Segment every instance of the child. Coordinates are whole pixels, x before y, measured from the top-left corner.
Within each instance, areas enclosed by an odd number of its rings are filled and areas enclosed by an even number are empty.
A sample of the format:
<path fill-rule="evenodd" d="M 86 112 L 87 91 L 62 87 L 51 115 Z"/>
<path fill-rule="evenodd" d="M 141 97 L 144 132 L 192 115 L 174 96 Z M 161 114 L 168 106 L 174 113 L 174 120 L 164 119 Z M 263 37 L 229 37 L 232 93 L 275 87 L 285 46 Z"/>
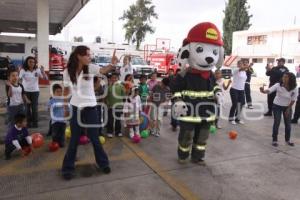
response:
<path fill-rule="evenodd" d="M 133 73 L 133 69 L 131 65 L 131 56 L 129 55 L 125 55 L 123 61 L 123 65 L 120 69 L 120 78 L 121 82 L 126 81 L 126 79 L 125 81 L 127 75 L 130 74 L 132 75 Z"/>
<path fill-rule="evenodd" d="M 105 101 L 107 105 L 108 109 L 108 116 L 107 131 L 107 135 L 110 139 L 111 138 L 113 137 L 113 133 L 114 131 L 116 136 L 122 137 L 123 136 L 121 132 L 121 123 L 120 118 L 122 113 L 121 111 L 123 107 L 122 105 L 123 103 L 123 99 L 125 96 L 125 90 L 123 85 L 119 83 L 118 82 L 118 74 L 116 73 L 112 73 L 109 79 L 108 93 L 106 98 Z M 115 124 L 115 132 L 114 130 L 114 122 Z"/>
<path fill-rule="evenodd" d="M 298 95 L 297 99 L 294 113 L 293 118 L 291 122 L 291 123 L 296 124 L 297 124 L 300 117 L 300 86 L 298 89 Z"/>
<path fill-rule="evenodd" d="M 290 72 L 285 72 L 282 78 L 282 79 L 281 83 L 277 83 L 275 84 L 271 87 L 265 90 L 262 86 L 259 91 L 265 94 L 269 94 L 275 92 L 276 92 L 276 95 L 273 104 L 273 113 L 274 117 L 273 132 L 272 136 L 273 140 L 272 145 L 276 147 L 278 146 L 278 131 L 281 121 L 281 115 L 283 115 L 285 127 L 285 138 L 286 144 L 290 146 L 295 146 L 293 145 L 295 144 L 290 141 L 291 131 L 291 109 L 297 98 L 298 92 L 297 88 L 296 78 L 294 74 Z"/>
<path fill-rule="evenodd" d="M 5 159 L 8 160 L 11 158 L 11 154 L 16 148 L 18 152 L 19 151 L 22 156 L 28 154 L 31 150 L 32 139 L 31 136 L 29 136 L 27 128 L 27 123 L 26 116 L 23 114 L 16 114 L 14 118 L 14 122 L 15 122 L 14 126 L 10 127 L 6 136 L 5 143 Z M 24 147 L 28 147 L 30 149 L 26 151 Z M 24 151 L 21 149 L 24 148 Z"/>
<path fill-rule="evenodd" d="M 223 104 L 224 93 L 229 87 L 231 83 L 231 79 L 230 78 L 227 84 L 227 86 L 225 83 L 223 77 L 222 79 L 222 74 L 220 70 L 218 69 L 217 69 L 214 74 L 215 76 L 216 82 L 221 89 L 221 96 L 219 98 L 217 110 L 217 111 L 216 127 L 221 130 L 221 127 L 219 123 L 220 113 L 220 109 L 222 105 L 220 104 Z"/>
<path fill-rule="evenodd" d="M 147 103 L 147 99 L 149 96 L 149 91 L 148 86 L 146 82 L 147 82 L 147 76 L 143 74 L 144 75 L 141 75 L 140 79 L 139 88 L 139 92 L 141 99 L 141 101 L 142 103 L 144 109 Z"/>
<path fill-rule="evenodd" d="M 134 87 L 133 89 L 132 87 L 132 94 L 130 94 L 126 100 L 123 111 L 125 119 L 125 124 L 126 126 L 129 130 L 129 137 L 132 138 L 133 138 L 134 135 L 140 135 L 139 130 L 140 119 L 140 114 L 142 110 L 142 105 L 141 100 L 139 94 L 139 89 L 138 87 Z"/>
<path fill-rule="evenodd" d="M 61 148 L 64 147 L 65 138 L 66 120 L 64 116 L 65 111 L 64 104 L 63 94 L 62 90 L 62 86 L 58 84 L 55 84 L 52 86 L 53 96 L 49 101 L 48 106 L 51 116 L 51 122 L 52 140 L 53 142 L 57 142 Z"/>
<path fill-rule="evenodd" d="M 24 103 L 28 103 L 29 104 L 30 102 L 25 93 L 23 85 L 18 82 L 19 80 L 19 75 L 17 70 L 16 69 L 12 69 L 9 71 L 8 80 L 6 83 L 7 102 L 8 118 L 8 126 L 9 128 L 15 124 L 14 119 L 15 115 L 20 114 L 25 114 L 25 107 Z"/>
<path fill-rule="evenodd" d="M 150 91 L 152 91 L 152 90 L 157 83 L 158 83 L 157 78 L 157 73 L 155 72 L 153 72 L 150 77 L 150 79 L 147 84 Z"/>
<path fill-rule="evenodd" d="M 97 109 L 98 113 L 99 121 L 101 125 L 99 129 L 99 136 L 103 136 L 103 132 L 102 134 L 103 129 L 102 124 L 104 121 L 103 109 L 104 99 L 104 89 L 105 91 L 104 85 L 101 84 L 101 77 L 96 77 L 95 75 L 94 80 L 94 87 L 95 95 L 97 99 Z"/>
<path fill-rule="evenodd" d="M 129 95 L 130 92 L 131 94 L 131 90 L 134 84 L 133 74 L 132 76 L 132 74 L 127 74 L 125 77 L 123 84 L 124 86 L 126 95 Z"/>
<path fill-rule="evenodd" d="M 161 82 L 154 86 L 150 97 L 152 103 L 151 112 L 150 116 L 152 124 L 151 129 L 150 131 L 153 136 L 159 137 L 160 135 L 160 129 L 162 117 L 163 117 L 164 107 L 169 100 L 171 96 L 169 85 L 169 80 L 168 78 L 164 78 Z"/>

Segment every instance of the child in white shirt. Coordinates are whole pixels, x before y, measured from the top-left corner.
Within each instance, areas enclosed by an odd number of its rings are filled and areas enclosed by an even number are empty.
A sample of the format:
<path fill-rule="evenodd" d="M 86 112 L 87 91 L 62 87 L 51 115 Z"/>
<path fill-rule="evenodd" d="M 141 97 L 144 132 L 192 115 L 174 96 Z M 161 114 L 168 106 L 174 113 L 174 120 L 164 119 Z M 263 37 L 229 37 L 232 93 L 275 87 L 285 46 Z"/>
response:
<path fill-rule="evenodd" d="M 123 112 L 125 119 L 125 125 L 129 130 L 129 137 L 132 138 L 136 135 L 140 136 L 139 128 L 140 122 L 140 114 L 142 110 L 142 106 L 141 99 L 139 95 L 139 88 L 137 87 L 133 87 L 131 91 L 131 93 L 127 98 L 125 104 L 124 102 Z"/>
<path fill-rule="evenodd" d="M 219 124 L 220 110 L 223 103 L 224 98 L 224 94 L 225 92 L 229 87 L 231 83 L 231 79 L 229 79 L 226 86 L 224 79 L 223 80 L 221 70 L 217 69 L 214 74 L 215 75 L 216 83 L 217 83 L 221 90 L 221 94 L 219 98 L 218 105 L 217 114 L 216 127 L 220 129 L 221 129 L 221 126 Z"/>

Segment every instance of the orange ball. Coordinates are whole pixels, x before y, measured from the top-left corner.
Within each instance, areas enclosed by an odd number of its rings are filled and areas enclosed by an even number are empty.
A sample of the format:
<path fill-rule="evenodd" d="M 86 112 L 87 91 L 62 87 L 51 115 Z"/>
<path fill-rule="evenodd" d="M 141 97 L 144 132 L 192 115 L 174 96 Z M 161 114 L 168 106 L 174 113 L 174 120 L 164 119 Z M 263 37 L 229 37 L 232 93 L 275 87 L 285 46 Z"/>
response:
<path fill-rule="evenodd" d="M 54 152 L 58 150 L 59 148 L 59 144 L 56 142 L 52 142 L 50 143 L 49 143 L 48 147 L 50 152 Z"/>
<path fill-rule="evenodd" d="M 39 147 L 43 146 L 44 142 L 44 139 L 42 135 L 38 134 L 36 135 L 32 135 L 32 144 L 33 148 L 41 148 Z"/>
<path fill-rule="evenodd" d="M 233 130 L 229 132 L 229 138 L 233 140 L 235 140 L 237 137 L 238 133 L 235 131 Z"/>

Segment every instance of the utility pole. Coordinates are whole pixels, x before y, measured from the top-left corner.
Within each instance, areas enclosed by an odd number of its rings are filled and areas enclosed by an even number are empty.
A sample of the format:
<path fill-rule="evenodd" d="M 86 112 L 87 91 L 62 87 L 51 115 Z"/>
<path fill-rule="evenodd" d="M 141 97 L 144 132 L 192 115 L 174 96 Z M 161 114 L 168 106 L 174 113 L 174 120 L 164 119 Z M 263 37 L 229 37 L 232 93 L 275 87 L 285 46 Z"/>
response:
<path fill-rule="evenodd" d="M 112 43 L 114 43 L 114 0 L 111 0 L 112 4 L 112 30 L 110 31 L 112 31 L 111 35 L 112 34 L 111 38 L 112 36 Z"/>

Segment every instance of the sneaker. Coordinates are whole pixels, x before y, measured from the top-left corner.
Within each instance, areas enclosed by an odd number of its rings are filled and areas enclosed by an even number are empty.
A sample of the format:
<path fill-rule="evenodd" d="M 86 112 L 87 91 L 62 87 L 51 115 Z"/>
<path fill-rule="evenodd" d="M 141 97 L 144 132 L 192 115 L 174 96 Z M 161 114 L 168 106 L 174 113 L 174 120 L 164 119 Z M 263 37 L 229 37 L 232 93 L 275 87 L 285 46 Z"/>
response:
<path fill-rule="evenodd" d="M 177 127 L 173 126 L 172 127 L 172 131 L 175 132 L 177 131 Z"/>
<path fill-rule="evenodd" d="M 242 124 L 242 125 L 246 123 L 242 120 L 238 120 L 237 122 L 238 124 Z"/>
<path fill-rule="evenodd" d="M 74 177 L 73 173 L 63 173 L 63 175 L 62 175 L 65 180 L 70 180 Z"/>
<path fill-rule="evenodd" d="M 298 120 L 292 119 L 291 122 L 293 124 L 297 124 L 298 122 Z"/>
<path fill-rule="evenodd" d="M 109 166 L 106 167 L 105 166 L 102 170 L 104 174 L 108 174 L 112 171 L 111 170 Z"/>
<path fill-rule="evenodd" d="M 134 136 L 134 133 L 132 132 L 131 133 L 130 131 L 129 136 L 131 140 Z"/>
<path fill-rule="evenodd" d="M 249 109 L 253 109 L 255 108 L 251 105 L 248 105 L 247 108 Z"/>
<path fill-rule="evenodd" d="M 288 142 L 287 140 L 286 145 L 293 146 L 295 146 L 294 143 L 293 143 L 289 141 Z"/>
<path fill-rule="evenodd" d="M 155 129 L 150 129 L 150 134 L 155 136 L 156 132 Z"/>
<path fill-rule="evenodd" d="M 108 138 L 113 138 L 113 134 L 109 133 L 107 135 Z"/>
<path fill-rule="evenodd" d="M 272 146 L 277 147 L 278 147 L 278 143 L 275 141 L 273 141 L 272 144 Z"/>
<path fill-rule="evenodd" d="M 272 112 L 267 112 L 263 115 L 266 116 L 272 116 Z"/>
<path fill-rule="evenodd" d="M 154 135 L 154 136 L 159 137 L 160 135 L 159 131 L 156 131 Z"/>
<path fill-rule="evenodd" d="M 232 125 L 236 125 L 237 123 L 234 121 L 230 121 L 230 122 Z"/>
<path fill-rule="evenodd" d="M 219 125 L 219 123 L 217 123 L 216 126 L 217 129 L 222 129 L 222 126 Z"/>
<path fill-rule="evenodd" d="M 118 133 L 117 136 L 118 137 L 123 137 L 123 134 L 122 133 Z"/>

